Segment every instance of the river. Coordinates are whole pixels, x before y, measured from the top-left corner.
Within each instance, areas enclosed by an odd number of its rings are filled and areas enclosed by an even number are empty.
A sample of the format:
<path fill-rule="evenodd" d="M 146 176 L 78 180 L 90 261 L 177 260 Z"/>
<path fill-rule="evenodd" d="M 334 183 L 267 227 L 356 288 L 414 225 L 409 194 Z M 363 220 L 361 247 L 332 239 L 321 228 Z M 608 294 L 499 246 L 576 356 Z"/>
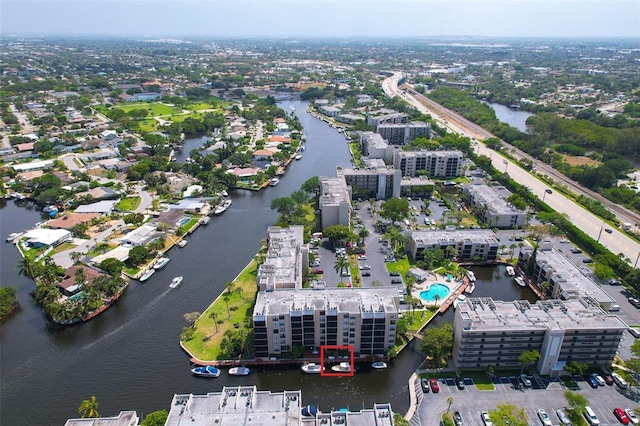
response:
<path fill-rule="evenodd" d="M 167 409 L 174 393 L 205 393 L 221 390 L 224 385 L 256 385 L 258 389 L 276 391 L 301 389 L 305 404 L 316 404 L 323 410 L 348 406 L 356 410 L 389 401 L 397 412 L 404 413 L 409 405 L 407 383 L 409 376 L 420 364 L 419 342 L 413 343 L 395 359 L 388 370 L 357 375 L 351 378 L 326 378 L 305 376 L 296 368 L 271 368 L 246 377 L 221 376 L 214 380 L 197 379 L 190 374 L 188 357 L 179 347 L 179 334 L 185 323 L 183 316 L 186 312 L 202 311 L 246 265 L 258 249 L 276 215 L 269 207 L 272 198 L 288 196 L 311 176 L 335 176 L 335 165 L 350 165 L 350 157 L 343 135 L 306 112 L 306 102 L 288 101 L 279 105 L 288 112 L 293 105 L 307 135 L 306 150 L 303 159 L 292 163 L 278 185 L 257 193 L 246 191 L 231 191 L 233 203 L 229 210 L 189 237 L 189 246 L 170 251 L 171 262 L 143 284 L 133 281 L 124 296 L 107 311 L 89 322 L 65 329 L 48 324 L 41 310 L 33 305 L 29 293 L 34 283 L 18 275 L 15 266 L 20 256 L 14 246 L 2 242 L 0 277 L 2 285 L 17 286 L 21 310 L 2 325 L 0 337 L 1 418 L 3 425 L 61 425 L 69 418 L 78 417 L 77 408 L 83 400 L 95 395 L 100 405 L 99 412 L 104 416 L 115 415 L 122 410 L 136 410 L 140 416 L 156 410 Z M 534 298 L 530 290 L 517 287 L 504 273 L 503 268 L 479 268 L 475 296 L 492 296 L 497 299 Z M 42 219 L 40 212 L 0 199 L 0 236 L 27 229 Z M 186 278 L 178 290 L 169 290 L 168 285 L 177 274 Z M 449 312 L 435 321 L 453 320 Z"/>
<path fill-rule="evenodd" d="M 527 118 L 535 114 L 525 111 L 513 109 L 503 105 L 496 103 L 486 103 L 495 110 L 496 116 L 500 121 L 510 125 L 518 129 L 523 132 L 527 132 L 526 126 L 526 122 Z"/>

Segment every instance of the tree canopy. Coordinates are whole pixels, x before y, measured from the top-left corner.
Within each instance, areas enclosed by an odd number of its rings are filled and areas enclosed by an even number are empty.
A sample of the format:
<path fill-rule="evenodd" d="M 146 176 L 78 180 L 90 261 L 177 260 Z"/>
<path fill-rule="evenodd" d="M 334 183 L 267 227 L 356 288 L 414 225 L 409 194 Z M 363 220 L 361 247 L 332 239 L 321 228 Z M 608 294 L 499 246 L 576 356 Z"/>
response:
<path fill-rule="evenodd" d="M 400 221 L 405 218 L 409 216 L 409 203 L 407 199 L 401 198 L 391 198 L 382 204 L 381 209 L 380 216 L 391 220 L 395 222 Z"/>
<path fill-rule="evenodd" d="M 431 327 L 426 329 L 422 342 L 421 351 L 431 357 L 438 368 L 441 365 L 442 361 L 451 356 L 453 348 L 453 328 L 451 323 L 445 322 L 438 327 Z"/>
<path fill-rule="evenodd" d="M 496 426 L 525 426 L 529 425 L 527 412 L 522 408 L 510 403 L 500 403 L 496 405 L 495 409 L 489 411 L 489 416 L 492 422 Z"/>

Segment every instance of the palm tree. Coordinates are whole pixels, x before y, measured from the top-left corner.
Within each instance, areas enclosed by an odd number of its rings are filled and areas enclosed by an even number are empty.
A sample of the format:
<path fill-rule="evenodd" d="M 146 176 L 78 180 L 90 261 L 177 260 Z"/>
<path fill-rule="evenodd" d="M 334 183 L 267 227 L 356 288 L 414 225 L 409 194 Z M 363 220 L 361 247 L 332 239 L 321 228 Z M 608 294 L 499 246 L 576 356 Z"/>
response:
<path fill-rule="evenodd" d="M 230 318 L 230 313 L 228 303 L 230 298 L 228 294 L 224 294 L 223 299 L 223 300 L 225 303 L 228 315 L 228 318 Z"/>
<path fill-rule="evenodd" d="M 33 259 L 25 256 L 19 260 L 18 264 L 19 274 L 31 279 L 35 279 L 38 274 L 38 266 L 37 262 Z"/>
<path fill-rule="evenodd" d="M 217 313 L 214 311 L 209 314 L 209 318 L 211 318 L 214 322 L 215 327 L 216 329 L 216 333 L 218 332 L 217 317 Z"/>
<path fill-rule="evenodd" d="M 226 293 L 230 295 L 234 291 L 235 287 L 235 283 L 232 281 L 228 281 L 230 282 L 225 283 L 225 287 Z"/>
<path fill-rule="evenodd" d="M 90 400 L 83 400 L 81 404 L 78 409 L 78 413 L 82 414 L 82 418 L 97 418 L 100 416 L 97 410 L 99 404 L 98 403 L 95 396 L 91 396 Z"/>
<path fill-rule="evenodd" d="M 349 265 L 348 261 L 346 258 L 342 257 L 338 257 L 334 265 L 334 270 L 340 275 L 342 274 L 343 270 L 348 269 Z"/>
<path fill-rule="evenodd" d="M 447 412 L 450 412 L 451 405 L 453 404 L 454 400 L 454 398 L 452 396 L 448 396 L 446 402 L 447 400 L 448 405 Z"/>
<path fill-rule="evenodd" d="M 76 251 L 72 251 L 69 256 L 73 263 L 73 264 L 77 264 L 81 257 L 82 257 L 82 253 Z"/>

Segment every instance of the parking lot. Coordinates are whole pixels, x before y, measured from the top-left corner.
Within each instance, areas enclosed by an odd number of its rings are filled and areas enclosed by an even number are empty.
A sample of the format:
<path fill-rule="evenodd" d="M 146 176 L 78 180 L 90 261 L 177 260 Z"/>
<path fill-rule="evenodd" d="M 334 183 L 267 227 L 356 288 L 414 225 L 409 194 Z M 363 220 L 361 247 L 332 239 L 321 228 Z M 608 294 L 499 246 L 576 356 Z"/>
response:
<path fill-rule="evenodd" d="M 465 389 L 459 389 L 456 385 L 453 378 L 439 379 L 439 393 L 430 392 L 423 394 L 418 410 L 422 425 L 439 425 L 440 415 L 447 410 L 448 404 L 447 400 L 449 396 L 453 397 L 451 412 L 458 411 L 461 415 L 465 425 L 476 426 L 484 426 L 480 416 L 481 411 L 493 409 L 498 403 L 511 403 L 523 408 L 528 416 L 528 424 L 533 425 L 542 425 L 537 415 L 539 409 L 545 409 L 554 424 L 561 424 L 555 411 L 559 408 L 564 408 L 567 404 L 563 393 L 566 389 L 562 383 L 529 376 L 532 387 L 517 386 L 514 390 L 514 383 L 518 383 L 516 376 L 496 376 L 493 381 L 496 389 L 492 391 L 481 391 L 476 388 L 470 378 L 465 378 Z M 617 385 L 606 385 L 593 389 L 583 379 L 579 379 L 578 383 L 580 387 L 579 393 L 585 396 L 598 417 L 602 425 L 617 425 L 621 423 L 613 415 L 613 409 L 617 407 L 625 408 L 633 408 L 638 404 L 627 398 L 617 391 Z"/>

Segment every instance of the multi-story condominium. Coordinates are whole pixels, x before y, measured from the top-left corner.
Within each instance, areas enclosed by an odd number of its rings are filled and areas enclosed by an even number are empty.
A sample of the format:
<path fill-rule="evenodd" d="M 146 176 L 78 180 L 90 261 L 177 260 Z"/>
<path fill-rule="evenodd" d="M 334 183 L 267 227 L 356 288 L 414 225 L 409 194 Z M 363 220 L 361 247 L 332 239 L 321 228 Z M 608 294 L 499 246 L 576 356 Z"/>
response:
<path fill-rule="evenodd" d="M 395 168 L 401 170 L 403 176 L 407 176 L 411 177 L 423 174 L 431 178 L 441 178 L 448 179 L 458 177 L 461 173 L 463 158 L 463 152 L 454 150 L 448 151 L 403 151 L 396 148 L 393 157 L 393 164 Z"/>
<path fill-rule="evenodd" d="M 533 250 L 521 250 L 518 259 L 518 267 L 524 271 L 538 284 L 545 282 L 549 284 L 552 297 L 558 299 L 570 299 L 588 296 L 596 300 L 600 304 L 607 307 L 616 301 L 600 286 L 595 283 L 587 274 L 591 275 L 589 270 L 585 270 L 586 274 L 562 254 L 554 249 L 550 241 L 542 241 L 535 253 L 535 260 Z M 530 262 L 535 263 L 530 266 Z"/>
<path fill-rule="evenodd" d="M 378 126 L 382 124 L 405 124 L 409 122 L 409 117 L 406 113 L 394 112 L 388 112 L 389 110 L 384 111 L 378 111 L 378 115 L 371 115 L 367 117 L 367 125 L 372 127 L 377 131 Z"/>
<path fill-rule="evenodd" d="M 333 288 L 324 290 L 312 289 L 302 289 L 292 292 L 287 291 L 258 293 L 253 313 L 253 322 L 255 337 L 255 356 L 260 357 L 269 357 L 290 352 L 294 346 L 309 348 L 319 348 L 324 345 L 352 345 L 355 356 L 384 355 L 394 346 L 399 308 L 399 294 L 396 287 L 378 287 L 376 288 L 361 288 L 356 291 L 349 288 Z"/>
<path fill-rule="evenodd" d="M 404 124 L 397 124 L 385 123 L 377 126 L 377 132 L 392 145 L 404 145 L 413 140 L 419 137 L 431 138 L 431 125 L 423 122 L 414 121 Z"/>
<path fill-rule="evenodd" d="M 363 155 L 370 159 L 382 159 L 389 163 L 391 163 L 393 159 L 394 147 L 388 144 L 388 143 L 380 134 L 372 132 L 360 132 L 361 144 L 361 150 Z"/>
<path fill-rule="evenodd" d="M 401 175 L 399 170 L 385 164 L 383 160 L 379 159 L 370 159 L 368 160 L 363 160 L 364 167 L 358 168 L 347 168 L 337 167 L 337 176 L 344 178 L 345 182 L 351 189 L 352 196 L 356 198 L 373 198 L 381 200 L 400 196 L 400 189 Z"/>
<path fill-rule="evenodd" d="M 335 178 L 327 177 L 319 177 L 320 192 L 319 201 L 319 207 L 321 214 L 321 224 L 323 229 L 333 225 L 340 224 L 350 227 L 351 199 L 351 188 L 347 186 L 344 177 L 340 176 Z"/>
<path fill-rule="evenodd" d="M 138 426 L 140 420 L 135 411 L 121 411 L 118 416 L 102 417 L 95 419 L 82 418 L 70 419 L 67 420 L 64 426 L 85 426 L 102 424 L 112 426 Z"/>
<path fill-rule="evenodd" d="M 336 117 L 342 112 L 341 108 L 335 107 L 336 106 L 321 105 L 323 106 L 318 106 L 318 111 L 323 114 L 330 117 Z"/>
<path fill-rule="evenodd" d="M 336 121 L 347 124 L 353 124 L 357 122 L 358 121 L 364 121 L 365 117 L 361 115 L 356 114 L 352 114 L 346 113 L 348 114 L 340 114 L 336 117 Z"/>
<path fill-rule="evenodd" d="M 466 197 L 466 204 L 474 210 L 479 220 L 484 223 L 489 227 L 505 228 L 522 227 L 526 221 L 526 213 L 516 208 L 509 203 L 491 187 L 483 184 L 481 180 L 476 180 L 474 183 L 463 186 L 463 192 Z"/>
<path fill-rule="evenodd" d="M 286 228 L 271 225 L 268 229 L 268 246 L 265 260 L 258 268 L 256 280 L 259 291 L 271 291 L 283 289 L 302 289 L 302 282 L 308 267 L 308 246 L 303 242 L 304 226 L 293 226 Z"/>
<path fill-rule="evenodd" d="M 496 260 L 499 244 L 492 230 L 486 229 L 470 230 L 413 230 L 408 233 L 409 241 L 407 247 L 408 254 L 415 260 L 423 260 L 425 251 L 434 251 L 438 249 L 443 250 L 447 258 L 453 257 L 457 257 L 462 260 L 481 260 L 491 262 Z"/>
<path fill-rule="evenodd" d="M 489 365 L 496 367 L 520 367 L 519 357 L 523 352 L 534 350 L 542 354 L 536 366 L 540 374 L 557 375 L 570 360 L 592 366 L 609 367 L 613 361 L 624 332 L 628 327 L 619 317 L 605 313 L 593 299 L 582 298 L 565 301 L 547 300 L 531 304 L 527 301 L 494 301 L 490 298 L 471 298 L 457 305 L 454 320 L 454 338 L 453 361 L 458 368 L 483 368 Z"/>
<path fill-rule="evenodd" d="M 324 411 L 305 415 L 304 411 L 306 406 L 303 402 L 301 391 L 285 391 L 279 392 L 259 391 L 256 386 L 238 386 L 230 387 L 224 386 L 221 391 L 201 395 L 193 394 L 178 394 L 174 395 L 165 426 L 175 426 L 188 424 L 198 426 L 233 426 L 250 425 L 271 426 L 294 425 L 299 426 L 344 425 L 393 426 L 393 413 L 390 403 L 374 404 L 373 408 L 359 411 Z"/>
<path fill-rule="evenodd" d="M 435 182 L 431 181 L 427 176 L 416 176 L 414 177 L 403 177 L 401 181 L 401 196 L 412 197 L 427 197 L 431 195 L 435 186 Z"/>

